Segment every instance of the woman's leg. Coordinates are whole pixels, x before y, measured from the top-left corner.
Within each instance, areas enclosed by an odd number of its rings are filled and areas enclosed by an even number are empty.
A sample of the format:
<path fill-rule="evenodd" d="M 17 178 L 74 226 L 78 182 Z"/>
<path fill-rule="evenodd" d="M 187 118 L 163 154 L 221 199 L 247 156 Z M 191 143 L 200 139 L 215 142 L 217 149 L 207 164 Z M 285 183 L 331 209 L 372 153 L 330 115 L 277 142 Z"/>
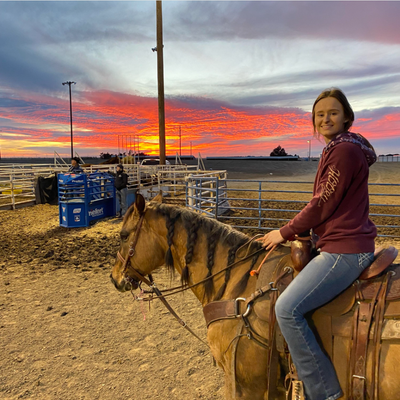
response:
<path fill-rule="evenodd" d="M 322 252 L 309 263 L 290 284 L 284 292 L 279 296 L 275 308 L 277 320 L 282 333 L 287 343 L 299 376 L 304 384 L 307 400 L 334 400 L 340 397 L 342 393 L 334 368 L 330 360 L 321 349 L 304 316 L 308 312 L 317 308 L 330 301 L 349 286 L 373 260 L 373 253 L 357 254 L 333 254 Z"/>

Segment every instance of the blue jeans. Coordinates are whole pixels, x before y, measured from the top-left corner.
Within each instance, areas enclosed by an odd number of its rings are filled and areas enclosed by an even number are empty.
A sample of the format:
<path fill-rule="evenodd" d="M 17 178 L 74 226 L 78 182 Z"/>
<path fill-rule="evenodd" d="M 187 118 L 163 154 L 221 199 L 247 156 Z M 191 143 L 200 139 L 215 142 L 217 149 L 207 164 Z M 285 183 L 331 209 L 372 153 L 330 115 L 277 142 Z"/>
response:
<path fill-rule="evenodd" d="M 120 208 L 120 213 L 121 217 L 124 216 L 127 210 L 127 188 L 124 188 L 120 190 L 116 189 L 116 195 L 119 202 Z"/>
<path fill-rule="evenodd" d="M 371 264 L 374 257 L 373 253 L 349 254 L 334 254 L 321 252 L 321 254 L 312 259 L 279 297 L 276 303 L 275 310 L 278 323 L 282 333 L 287 343 L 300 379 L 304 385 L 307 400 L 334 400 L 342 396 L 342 391 L 334 368 L 331 361 L 321 349 L 304 316 L 308 312 L 317 308 L 330 301 L 353 283 L 365 268 Z"/>

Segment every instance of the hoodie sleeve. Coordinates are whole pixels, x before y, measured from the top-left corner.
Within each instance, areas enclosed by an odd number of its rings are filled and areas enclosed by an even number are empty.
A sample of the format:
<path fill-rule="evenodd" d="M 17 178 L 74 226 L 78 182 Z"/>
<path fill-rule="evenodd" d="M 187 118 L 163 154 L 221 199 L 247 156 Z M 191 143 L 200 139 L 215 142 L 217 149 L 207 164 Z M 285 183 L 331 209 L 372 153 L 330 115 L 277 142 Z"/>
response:
<path fill-rule="evenodd" d="M 325 222 L 335 211 L 341 202 L 352 182 L 353 178 L 365 165 L 366 161 L 361 149 L 357 145 L 347 142 L 343 142 L 332 148 L 327 155 L 324 164 L 319 166 L 320 171 L 316 189 L 313 197 L 306 207 L 287 224 L 280 229 L 280 233 L 285 239 L 290 240 L 297 234 L 307 230 L 318 227 L 321 223 Z"/>

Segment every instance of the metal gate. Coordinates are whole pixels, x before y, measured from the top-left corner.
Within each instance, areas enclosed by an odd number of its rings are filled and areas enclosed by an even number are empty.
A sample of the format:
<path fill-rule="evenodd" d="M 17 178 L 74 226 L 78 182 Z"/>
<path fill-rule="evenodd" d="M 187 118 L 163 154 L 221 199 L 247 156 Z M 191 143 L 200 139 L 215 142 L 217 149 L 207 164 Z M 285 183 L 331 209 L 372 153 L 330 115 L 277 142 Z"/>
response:
<path fill-rule="evenodd" d="M 227 179 L 222 177 L 198 176 L 193 176 L 187 179 L 186 188 L 186 206 L 193 210 L 224 222 L 229 222 L 233 227 L 241 229 L 266 230 L 276 229 L 290 221 L 309 201 L 312 195 L 313 182 L 303 181 L 252 180 Z M 375 220 L 379 237 L 400 238 L 400 184 L 370 183 L 369 187 L 370 191 L 370 217 Z M 380 193 L 382 188 L 386 188 L 386 193 Z"/>

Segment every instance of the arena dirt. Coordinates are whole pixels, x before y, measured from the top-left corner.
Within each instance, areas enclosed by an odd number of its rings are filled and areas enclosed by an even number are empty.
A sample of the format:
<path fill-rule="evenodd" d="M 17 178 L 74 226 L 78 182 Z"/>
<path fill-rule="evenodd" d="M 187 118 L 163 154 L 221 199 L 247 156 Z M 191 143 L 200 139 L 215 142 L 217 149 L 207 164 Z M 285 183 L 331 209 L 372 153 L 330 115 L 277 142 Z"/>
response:
<path fill-rule="evenodd" d="M 213 363 L 208 349 L 183 329 L 158 301 L 153 301 L 150 311 L 146 305 L 134 302 L 130 293 L 120 294 L 111 283 L 109 277 L 119 242 L 118 238 L 121 222 L 117 219 L 102 221 L 91 227 L 70 230 L 58 226 L 58 206 L 40 205 L 19 210 L 0 213 L 0 224 L 3 234 L 0 258 L 0 399 L 114 399 L 223 399 L 223 374 Z M 200 304 L 190 291 L 169 300 L 178 313 L 201 337 L 205 338 L 206 333 Z M 160 287 L 170 286 L 170 277 L 161 271 L 153 275 Z"/>
<path fill-rule="evenodd" d="M 39 205 L 32 207 L 0 213 L 0 225 L 2 236 L 0 246 L 0 399 L 109 400 L 131 399 L 136 400 L 159 399 L 224 399 L 222 371 L 213 366 L 211 356 L 207 348 L 184 330 L 160 303 L 154 300 L 149 311 L 148 304 L 134 302 L 130 293 L 118 293 L 110 282 L 109 276 L 119 245 L 120 219 L 104 220 L 88 228 L 70 229 L 59 227 L 57 206 Z M 205 339 L 206 331 L 200 305 L 191 292 L 171 298 L 171 304 L 192 329 Z M 384 165 L 382 170 L 371 170 L 371 176 L 375 182 L 397 182 L 398 169 L 389 177 Z M 162 270 L 153 275 L 160 288 L 178 284 Z M 378 243 L 393 244 L 399 248 L 399 241 L 380 239 Z"/>

